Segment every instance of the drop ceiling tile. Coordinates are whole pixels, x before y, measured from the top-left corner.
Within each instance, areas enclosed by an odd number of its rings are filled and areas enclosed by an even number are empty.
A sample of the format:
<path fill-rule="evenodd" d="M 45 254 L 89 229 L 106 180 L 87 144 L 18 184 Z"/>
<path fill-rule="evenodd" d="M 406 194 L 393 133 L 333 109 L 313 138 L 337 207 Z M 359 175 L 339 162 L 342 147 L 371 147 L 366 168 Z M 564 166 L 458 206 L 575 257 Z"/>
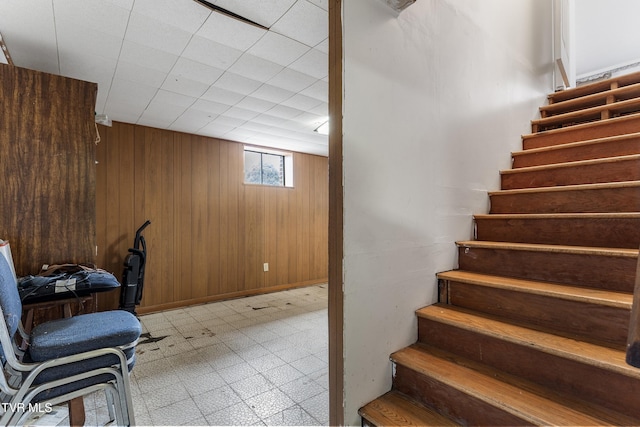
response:
<path fill-rule="evenodd" d="M 251 124 L 260 124 L 277 127 L 282 125 L 287 120 L 280 117 L 277 117 L 266 114 L 261 114 L 254 118 L 251 122 Z"/>
<path fill-rule="evenodd" d="M 222 70 L 228 69 L 242 55 L 242 51 L 230 47 L 202 37 L 194 36 L 188 44 L 181 56 Z"/>
<path fill-rule="evenodd" d="M 326 77 L 328 74 L 328 55 L 316 49 L 311 49 L 304 55 L 289 66 L 292 69 L 319 79 Z"/>
<path fill-rule="evenodd" d="M 170 125 L 170 129 L 182 132 L 186 132 L 194 134 L 218 116 L 213 115 L 213 116 L 201 111 L 190 109 L 188 109 Z"/>
<path fill-rule="evenodd" d="M 247 95 L 255 91 L 261 84 L 261 82 L 232 73 L 226 72 L 214 83 L 213 87 L 224 88 L 224 89 L 244 95 Z"/>
<path fill-rule="evenodd" d="M 131 11 L 133 7 L 134 0 L 104 0 L 105 3 L 109 3 L 127 10 Z"/>
<path fill-rule="evenodd" d="M 231 126 L 220 123 L 213 122 L 208 124 L 201 128 L 198 132 L 199 135 L 209 136 L 212 137 L 223 138 L 227 132 L 233 130 L 236 126 Z"/>
<path fill-rule="evenodd" d="M 301 91 L 300 93 L 303 95 L 309 96 L 324 102 L 328 102 L 328 83 L 322 80 L 318 80 L 317 82 Z"/>
<path fill-rule="evenodd" d="M 310 110 L 309 109 L 309 113 L 316 114 L 314 115 L 324 116 L 328 118 L 328 103 L 325 102 L 314 108 Z"/>
<path fill-rule="evenodd" d="M 260 0 L 218 0 L 213 2 L 218 6 L 226 9 L 234 13 L 247 18 L 261 25 L 268 27 L 272 26 L 282 15 L 286 13 L 297 0 L 272 0 L 268 1 Z"/>
<path fill-rule="evenodd" d="M 307 52 L 311 48 L 292 39 L 270 31 L 268 32 L 246 52 L 253 55 L 283 66 L 287 66 Z"/>
<path fill-rule="evenodd" d="M 128 104 L 140 108 L 144 110 L 158 90 L 156 87 L 149 86 L 135 82 L 115 78 L 109 92 L 107 106 L 111 103 L 120 104 Z M 111 114 L 108 110 L 106 114 Z"/>
<path fill-rule="evenodd" d="M 286 119 L 291 119 L 303 113 L 304 111 L 282 105 L 278 105 L 273 108 L 267 111 L 265 114 Z"/>
<path fill-rule="evenodd" d="M 239 50 L 245 51 L 258 41 L 266 32 L 264 29 L 251 25 L 217 12 L 212 12 L 196 34 L 199 36 Z"/>
<path fill-rule="evenodd" d="M 259 113 L 255 111 L 249 110 L 234 106 L 224 112 L 223 116 L 238 119 L 245 121 L 251 120 L 259 114 Z"/>
<path fill-rule="evenodd" d="M 116 64 L 116 60 L 93 55 L 75 56 L 77 55 L 69 55 L 65 52 L 60 52 L 60 62 L 61 66 L 60 73 L 61 75 L 81 80 L 97 83 L 111 82 Z"/>
<path fill-rule="evenodd" d="M 149 47 L 176 55 L 181 54 L 191 38 L 191 34 L 188 32 L 168 24 L 148 17 L 144 15 L 131 12 L 129 23 L 124 39 Z"/>
<path fill-rule="evenodd" d="M 147 122 L 154 121 L 163 121 L 167 127 L 178 118 L 187 108 L 178 105 L 161 103 L 154 100 L 147 107 L 141 116 L 139 120 L 143 120 Z"/>
<path fill-rule="evenodd" d="M 154 69 L 141 66 L 139 64 L 131 63 L 126 61 L 120 60 L 115 73 L 115 77 L 133 82 L 137 82 L 146 84 L 150 86 L 159 87 L 162 85 L 167 75 L 167 73 Z"/>
<path fill-rule="evenodd" d="M 328 11 L 328 0 L 306 0 L 308 1 L 327 11 Z"/>
<path fill-rule="evenodd" d="M 183 108 L 183 110 L 192 105 L 196 100 L 194 97 L 187 96 L 165 90 L 159 90 L 156 94 L 152 101 L 152 104 L 167 105 L 173 105 L 178 106 Z"/>
<path fill-rule="evenodd" d="M 73 0 L 53 0 L 57 35 L 60 36 L 60 31 L 72 31 L 76 27 L 81 27 L 122 39 L 126 31 L 130 10 L 111 3 L 99 1 Z M 95 47 L 98 49 L 99 45 Z"/>
<path fill-rule="evenodd" d="M 268 81 L 268 84 L 296 93 L 305 89 L 315 83 L 318 79 L 302 73 L 288 68 L 285 69 Z"/>
<path fill-rule="evenodd" d="M 208 86 L 212 84 L 221 76 L 224 71 L 210 66 L 184 57 L 179 57 L 170 74 L 187 78 L 194 81 L 204 83 Z"/>
<path fill-rule="evenodd" d="M 58 74 L 59 70 L 53 12 L 53 3 L 39 0 L 6 1 L 0 1 L 0 30 L 6 45 L 10 53 L 15 65 L 27 68 Z"/>
<path fill-rule="evenodd" d="M 248 121 L 240 118 L 231 117 L 223 115 L 219 115 L 212 123 L 228 126 L 235 127 L 237 127 L 247 122 Z"/>
<path fill-rule="evenodd" d="M 122 50 L 120 56 L 120 60 L 132 63 L 142 67 L 148 68 L 159 71 L 163 73 L 168 74 L 178 59 L 177 55 L 172 54 L 156 49 L 150 48 L 141 44 L 125 40 L 123 43 Z"/>
<path fill-rule="evenodd" d="M 225 104 L 229 106 L 234 105 L 243 99 L 245 95 L 218 87 L 212 85 L 202 97 L 203 100 L 217 102 L 215 103 Z"/>
<path fill-rule="evenodd" d="M 204 94 L 209 87 L 209 85 L 180 76 L 176 75 L 170 74 L 161 86 L 162 89 L 184 95 L 195 98 L 198 98 Z"/>
<path fill-rule="evenodd" d="M 217 116 L 223 113 L 232 107 L 230 105 L 206 100 L 202 99 L 198 99 L 189 107 L 192 109 L 207 113 L 208 114 Z"/>
<path fill-rule="evenodd" d="M 125 104 L 119 104 L 107 103 L 106 109 L 102 111 L 101 114 L 107 114 L 109 118 L 113 121 L 117 121 L 125 123 L 136 123 L 143 111 L 136 108 L 132 106 Z"/>
<path fill-rule="evenodd" d="M 272 102 L 250 96 L 247 96 L 240 101 L 236 105 L 237 107 L 257 112 L 257 113 L 261 113 L 270 109 L 274 107 L 276 104 Z"/>
<path fill-rule="evenodd" d="M 244 53 L 228 70 L 228 71 L 259 82 L 266 82 L 280 72 L 283 68 L 282 66 L 258 57 Z"/>
<path fill-rule="evenodd" d="M 328 12 L 320 7 L 306 1 L 297 1 L 291 9 L 269 29 L 273 31 L 299 41 L 311 47 L 316 45 L 328 37 Z"/>
<path fill-rule="evenodd" d="M 191 0 L 136 0 L 133 9 L 134 13 L 141 14 L 153 19 L 183 30 L 187 32 L 192 33 L 198 30 L 206 20 L 210 13 L 208 9 L 202 7 L 197 3 Z"/>
<path fill-rule="evenodd" d="M 267 84 L 263 84 L 257 89 L 251 93 L 251 96 L 257 98 L 261 99 L 275 103 L 280 103 L 294 95 L 295 93 L 288 90 Z"/>
<path fill-rule="evenodd" d="M 82 26 L 63 26 L 57 28 L 58 49 L 60 53 L 69 56 L 73 56 L 94 55 L 117 60 L 120 54 L 122 43 L 122 38 L 109 34 L 100 32 L 90 28 Z"/>
<path fill-rule="evenodd" d="M 298 109 L 299 110 L 305 111 L 311 108 L 318 106 L 322 101 L 301 94 L 297 94 L 292 97 L 281 103 L 281 105 Z"/>
<path fill-rule="evenodd" d="M 316 49 L 326 54 L 330 53 L 329 52 L 329 49 L 328 38 L 325 39 L 314 47 Z"/>
<path fill-rule="evenodd" d="M 327 117 L 305 112 L 295 118 L 296 126 L 294 127 L 304 132 L 313 131 L 319 126 L 327 121 Z"/>
<path fill-rule="evenodd" d="M 167 129 L 171 124 L 174 121 L 170 119 L 164 119 L 160 117 L 155 117 L 148 115 L 143 114 L 139 118 L 136 124 L 149 127 L 161 129 Z"/>

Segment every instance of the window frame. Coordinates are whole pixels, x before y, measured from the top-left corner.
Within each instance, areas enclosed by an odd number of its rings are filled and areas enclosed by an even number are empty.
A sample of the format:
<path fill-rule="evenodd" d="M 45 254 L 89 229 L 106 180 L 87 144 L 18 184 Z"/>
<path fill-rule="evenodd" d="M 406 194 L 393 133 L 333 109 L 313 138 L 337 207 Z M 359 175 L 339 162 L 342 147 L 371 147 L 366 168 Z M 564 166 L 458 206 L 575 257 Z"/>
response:
<path fill-rule="evenodd" d="M 243 183 L 246 185 L 254 185 L 278 188 L 294 188 L 293 163 L 293 153 L 258 146 L 244 145 L 243 148 L 243 168 L 242 172 L 243 176 Z M 246 153 L 249 152 L 260 154 L 261 168 L 261 173 L 263 170 L 263 155 L 273 155 L 282 157 L 282 165 L 283 169 L 282 174 L 282 184 L 275 185 L 261 182 L 260 183 L 247 181 L 246 160 Z"/>

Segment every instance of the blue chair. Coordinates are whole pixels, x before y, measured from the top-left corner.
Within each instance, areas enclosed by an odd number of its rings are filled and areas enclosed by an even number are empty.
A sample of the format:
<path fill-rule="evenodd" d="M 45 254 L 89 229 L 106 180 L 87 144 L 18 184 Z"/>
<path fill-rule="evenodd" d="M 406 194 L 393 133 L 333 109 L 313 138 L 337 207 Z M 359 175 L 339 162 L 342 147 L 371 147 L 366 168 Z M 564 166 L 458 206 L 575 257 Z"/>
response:
<path fill-rule="evenodd" d="M 129 373 L 135 362 L 135 346 L 142 330 L 137 318 L 128 312 L 122 310 L 87 314 L 51 321 L 38 325 L 27 335 L 21 325 L 22 307 L 15 279 L 4 256 L 0 255 L 0 357 L 4 375 L 0 376 L 0 390 L 2 394 L 0 425 L 19 425 L 25 422 L 35 408 L 45 408 L 98 391 L 105 391 L 110 415 L 119 425 L 134 425 Z"/>

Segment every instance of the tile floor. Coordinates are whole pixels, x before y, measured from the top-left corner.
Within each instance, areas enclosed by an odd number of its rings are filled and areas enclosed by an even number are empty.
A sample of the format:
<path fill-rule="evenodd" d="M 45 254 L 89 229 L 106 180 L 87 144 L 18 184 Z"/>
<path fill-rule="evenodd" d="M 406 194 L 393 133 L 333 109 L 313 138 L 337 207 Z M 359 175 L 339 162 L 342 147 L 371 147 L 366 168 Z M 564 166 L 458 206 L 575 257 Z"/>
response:
<path fill-rule="evenodd" d="M 131 378 L 136 424 L 142 426 L 193 425 L 329 425 L 328 396 L 328 374 L 327 285 L 319 285 L 140 316 L 144 334 L 137 348 L 137 362 Z M 107 419 L 103 394 L 85 397 L 87 425 L 104 425 Z"/>

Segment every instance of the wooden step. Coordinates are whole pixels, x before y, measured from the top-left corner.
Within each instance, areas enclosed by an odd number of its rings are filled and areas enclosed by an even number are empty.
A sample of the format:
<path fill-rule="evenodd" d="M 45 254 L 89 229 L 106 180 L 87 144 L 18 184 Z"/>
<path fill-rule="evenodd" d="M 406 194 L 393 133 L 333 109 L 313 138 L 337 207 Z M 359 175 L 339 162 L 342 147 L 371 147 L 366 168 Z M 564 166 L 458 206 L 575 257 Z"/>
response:
<path fill-rule="evenodd" d="M 535 133 L 551 129 L 562 128 L 600 120 L 604 120 L 632 113 L 636 113 L 640 111 L 640 98 L 634 98 L 627 100 L 576 110 L 541 118 L 531 121 L 532 131 Z"/>
<path fill-rule="evenodd" d="M 563 102 L 568 100 L 587 96 L 616 89 L 617 88 L 640 83 L 640 72 L 636 72 L 618 76 L 605 80 L 590 83 L 565 90 L 555 92 L 548 95 L 548 103 L 553 104 Z"/>
<path fill-rule="evenodd" d="M 473 272 L 532 280 L 562 283 L 569 285 L 589 287 L 632 293 L 634 288 L 638 249 L 601 248 L 484 241 L 457 241 L 459 269 Z"/>
<path fill-rule="evenodd" d="M 581 401 L 567 398 L 559 394 L 528 381 L 520 379 L 480 363 L 426 345 L 416 344 L 393 354 L 391 358 L 395 365 L 394 388 L 431 407 L 435 408 L 462 425 L 507 426 L 532 425 L 584 426 L 591 425 L 636 425 L 638 420 L 601 407 L 589 406 Z"/>
<path fill-rule="evenodd" d="M 491 207 L 490 212 L 495 214 L 514 213 L 563 213 L 578 212 L 582 213 L 589 212 L 640 212 L 640 181 L 633 181 L 629 182 L 573 185 L 557 187 L 545 187 L 498 191 L 489 193 Z"/>
<path fill-rule="evenodd" d="M 539 108 L 540 114 L 542 118 L 550 117 L 555 115 L 562 114 L 596 106 L 601 106 L 619 101 L 629 100 L 630 99 L 640 97 L 640 83 L 636 83 L 625 86 L 579 97 L 551 103 L 545 106 Z"/>
<path fill-rule="evenodd" d="M 504 190 L 526 188 L 584 184 L 590 184 L 611 182 L 634 181 L 640 180 L 640 154 L 601 159 L 597 159 L 539 166 L 526 167 L 501 171 L 501 188 Z"/>
<path fill-rule="evenodd" d="M 523 150 L 526 150 L 575 142 L 640 132 L 640 113 L 623 116 L 591 123 L 582 124 L 569 127 L 550 130 L 526 135 L 522 135 Z"/>
<path fill-rule="evenodd" d="M 424 343 L 492 367 L 546 387 L 636 418 L 640 418 L 640 407 L 637 403 L 637 397 L 640 393 L 640 370 L 626 364 L 624 351 L 596 345 L 507 323 L 463 309 L 438 304 L 417 310 L 419 342 Z"/>
<path fill-rule="evenodd" d="M 560 284 L 519 279 L 455 270 L 437 274 L 440 281 L 440 302 L 508 319 L 525 324 L 534 328 L 543 328 L 565 336 L 591 341 L 624 350 L 626 346 L 630 313 L 633 298 L 632 294 L 589 288 L 568 286 Z"/>
<path fill-rule="evenodd" d="M 558 245 L 626 248 L 634 249 L 640 247 L 640 213 L 573 213 L 571 214 L 500 214 L 478 215 L 474 216 L 477 240 Z"/>
<path fill-rule="evenodd" d="M 562 163 L 611 157 L 616 157 L 636 154 L 640 154 L 640 133 L 629 134 L 551 146 L 531 149 L 512 153 L 512 167 L 517 168 L 550 164 Z"/>
<path fill-rule="evenodd" d="M 396 391 L 390 391 L 359 409 L 359 414 L 363 420 L 363 426 L 443 426 L 457 426 L 460 425 L 456 423 L 433 410 L 422 405 L 405 395 Z"/>

